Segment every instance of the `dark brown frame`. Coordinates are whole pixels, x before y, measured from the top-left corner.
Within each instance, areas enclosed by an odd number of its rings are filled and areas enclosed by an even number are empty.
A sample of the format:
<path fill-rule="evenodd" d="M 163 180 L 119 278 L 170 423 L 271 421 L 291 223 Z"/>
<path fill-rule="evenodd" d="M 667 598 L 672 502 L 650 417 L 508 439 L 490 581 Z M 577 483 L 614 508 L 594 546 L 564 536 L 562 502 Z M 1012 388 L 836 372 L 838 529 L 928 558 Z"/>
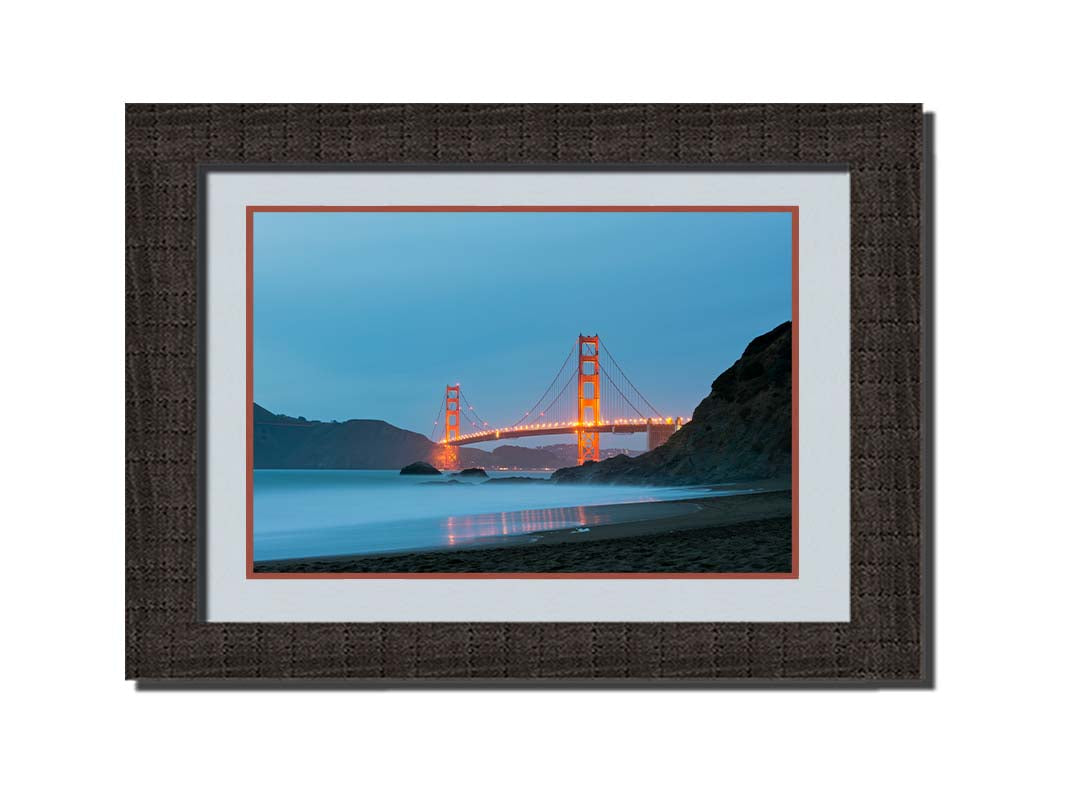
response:
<path fill-rule="evenodd" d="M 924 326 L 930 271 L 931 150 L 920 105 L 129 105 L 126 107 L 126 676 L 145 686 L 379 685 L 384 683 L 540 684 L 929 686 L 933 685 L 931 559 L 926 405 L 931 394 L 929 325 Z M 372 168 L 687 169 L 728 166 L 798 169 L 848 168 L 851 175 L 852 398 L 851 623 L 205 623 L 198 616 L 198 483 L 201 477 L 199 397 L 202 299 L 198 292 L 198 180 L 208 169 L 247 168 L 255 163 L 274 169 Z"/>

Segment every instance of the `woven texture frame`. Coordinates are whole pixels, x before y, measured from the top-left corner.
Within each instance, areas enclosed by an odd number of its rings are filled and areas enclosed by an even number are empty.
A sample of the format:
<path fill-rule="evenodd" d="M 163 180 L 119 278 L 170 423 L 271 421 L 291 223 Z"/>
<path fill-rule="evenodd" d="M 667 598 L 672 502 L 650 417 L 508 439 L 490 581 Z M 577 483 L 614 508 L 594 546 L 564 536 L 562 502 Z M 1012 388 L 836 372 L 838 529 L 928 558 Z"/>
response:
<path fill-rule="evenodd" d="M 862 685 L 929 685 L 928 601 L 923 587 L 923 115 L 919 105 L 192 105 L 127 105 L 126 130 L 126 676 L 139 679 L 361 679 L 374 681 L 585 682 L 856 683 Z M 197 541 L 198 423 L 197 168 L 209 164 L 641 164 L 709 166 L 719 164 L 848 165 L 851 177 L 851 623 L 553 623 L 211 624 L 198 621 Z"/>

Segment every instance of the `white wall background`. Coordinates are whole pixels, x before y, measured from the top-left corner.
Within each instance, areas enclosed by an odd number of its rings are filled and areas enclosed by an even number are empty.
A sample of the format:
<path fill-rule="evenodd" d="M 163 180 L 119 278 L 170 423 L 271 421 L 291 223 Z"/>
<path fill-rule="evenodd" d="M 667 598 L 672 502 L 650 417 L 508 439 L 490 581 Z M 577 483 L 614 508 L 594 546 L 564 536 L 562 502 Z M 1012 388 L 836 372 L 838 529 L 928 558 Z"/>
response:
<path fill-rule="evenodd" d="M 0 197 L 5 244 L 2 301 L 4 458 L 3 597 L 7 635 L 21 644 L 2 659 L 6 782 L 15 797 L 134 796 L 134 781 L 158 779 L 157 797 L 313 797 L 329 793 L 374 797 L 789 796 L 1050 796 L 1060 780 L 1063 645 L 1063 348 L 1064 278 L 1063 191 L 1062 28 L 1044 2 L 958 7 L 905 0 L 895 3 L 574 3 L 207 3 L 21 5 L 6 9 L 2 59 L 8 115 L 0 131 L 4 153 L 32 147 L 38 158 L 5 159 Z M 123 379 L 123 117 L 123 100 L 477 101 L 920 100 L 938 114 L 937 475 L 938 688 L 932 692 L 557 692 L 139 693 L 122 681 Z"/>

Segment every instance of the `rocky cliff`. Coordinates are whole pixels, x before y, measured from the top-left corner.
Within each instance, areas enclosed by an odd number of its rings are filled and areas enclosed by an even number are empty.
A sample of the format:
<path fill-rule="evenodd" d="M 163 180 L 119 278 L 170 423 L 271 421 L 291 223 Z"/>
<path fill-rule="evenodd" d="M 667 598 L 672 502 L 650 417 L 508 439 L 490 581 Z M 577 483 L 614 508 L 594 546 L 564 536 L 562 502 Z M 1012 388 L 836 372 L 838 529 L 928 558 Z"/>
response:
<path fill-rule="evenodd" d="M 553 474 L 553 481 L 566 482 L 652 483 L 674 485 L 715 483 L 788 478 L 791 470 L 791 410 L 792 346 L 791 323 L 787 322 L 753 340 L 734 364 L 713 381 L 710 394 L 694 409 L 691 421 L 655 450 L 633 458 L 622 455 L 595 463 L 559 470 Z"/>

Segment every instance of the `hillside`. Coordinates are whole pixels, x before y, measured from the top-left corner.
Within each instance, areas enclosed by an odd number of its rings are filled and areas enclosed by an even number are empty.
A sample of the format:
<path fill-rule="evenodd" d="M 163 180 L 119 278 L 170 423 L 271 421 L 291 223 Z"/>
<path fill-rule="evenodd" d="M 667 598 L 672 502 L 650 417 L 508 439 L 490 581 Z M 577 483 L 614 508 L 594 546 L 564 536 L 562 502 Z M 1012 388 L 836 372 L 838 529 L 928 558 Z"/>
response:
<path fill-rule="evenodd" d="M 294 469 L 397 469 L 413 461 L 431 461 L 436 446 L 423 435 L 401 429 L 380 420 L 351 420 L 344 422 L 318 422 L 274 414 L 258 405 L 254 405 L 254 466 L 258 469 L 288 468 Z"/>
<path fill-rule="evenodd" d="M 540 446 L 536 450 L 554 453 L 559 460 L 559 467 L 574 466 L 577 454 L 577 444 L 575 440 L 571 442 Z M 613 448 L 601 447 L 601 457 L 606 459 L 621 454 L 635 456 L 644 452 L 644 446 L 647 440 L 644 433 L 629 435 L 629 439 L 633 442 L 633 446 L 629 448 Z"/>
<path fill-rule="evenodd" d="M 272 413 L 258 404 L 253 406 L 254 440 L 254 468 L 259 469 L 397 469 L 416 461 L 433 461 L 438 446 L 422 434 L 402 429 L 380 420 L 350 420 L 343 422 L 322 422 Z M 490 452 L 471 447 L 460 448 L 460 466 L 464 468 L 555 469 L 573 464 L 575 446 L 559 450 L 555 447 L 537 448 L 502 445 Z"/>
<path fill-rule="evenodd" d="M 713 381 L 711 392 L 695 409 L 691 420 L 659 448 L 634 458 L 623 455 L 595 463 L 558 470 L 552 479 L 561 482 L 652 483 L 675 485 L 788 478 L 791 471 L 791 416 L 792 348 L 791 323 L 787 322 L 753 340 L 745 349 L 740 359 Z"/>

